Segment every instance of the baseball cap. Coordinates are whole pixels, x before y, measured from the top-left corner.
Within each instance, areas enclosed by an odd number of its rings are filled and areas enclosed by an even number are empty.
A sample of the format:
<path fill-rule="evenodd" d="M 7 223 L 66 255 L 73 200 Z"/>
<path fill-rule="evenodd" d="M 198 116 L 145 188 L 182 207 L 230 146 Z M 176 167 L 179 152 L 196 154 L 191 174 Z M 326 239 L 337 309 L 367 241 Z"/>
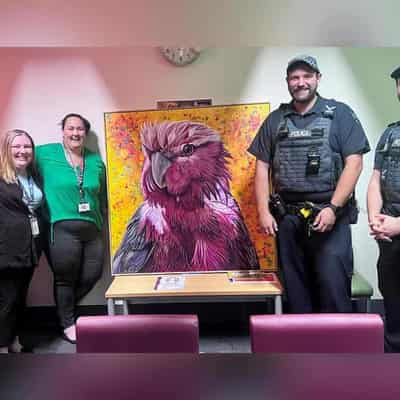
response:
<path fill-rule="evenodd" d="M 309 55 L 299 55 L 289 61 L 287 67 L 287 73 L 288 73 L 293 69 L 295 65 L 300 64 L 305 64 L 307 65 L 316 72 L 320 73 L 317 62 L 315 58 Z"/>
<path fill-rule="evenodd" d="M 390 78 L 396 79 L 396 80 L 400 78 L 400 66 L 398 67 L 392 72 L 390 76 L 392 77 Z"/>

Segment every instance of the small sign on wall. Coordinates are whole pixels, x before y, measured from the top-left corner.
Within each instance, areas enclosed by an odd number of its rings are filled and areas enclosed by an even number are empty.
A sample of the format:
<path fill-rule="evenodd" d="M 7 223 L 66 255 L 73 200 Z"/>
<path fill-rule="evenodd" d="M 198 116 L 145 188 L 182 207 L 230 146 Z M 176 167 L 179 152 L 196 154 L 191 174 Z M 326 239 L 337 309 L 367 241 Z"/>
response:
<path fill-rule="evenodd" d="M 170 109 L 183 108 L 200 107 L 211 106 L 212 104 L 212 100 L 210 99 L 198 99 L 194 100 L 175 100 L 157 101 L 157 109 L 160 110 Z"/>

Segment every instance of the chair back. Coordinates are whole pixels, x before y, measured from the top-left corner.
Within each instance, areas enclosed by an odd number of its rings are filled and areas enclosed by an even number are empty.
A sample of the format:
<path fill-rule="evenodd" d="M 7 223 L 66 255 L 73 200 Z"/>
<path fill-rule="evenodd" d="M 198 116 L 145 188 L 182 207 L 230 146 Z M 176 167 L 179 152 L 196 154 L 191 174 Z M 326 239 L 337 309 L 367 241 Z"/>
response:
<path fill-rule="evenodd" d="M 259 315 L 250 317 L 250 325 L 251 347 L 253 353 L 382 353 L 384 349 L 384 334 L 382 318 L 376 314 L 284 314 L 282 315 Z"/>
<path fill-rule="evenodd" d="M 117 316 L 94 316 L 80 317 L 77 321 L 77 353 L 199 353 L 199 332 L 198 319 L 196 315 L 119 315 Z"/>

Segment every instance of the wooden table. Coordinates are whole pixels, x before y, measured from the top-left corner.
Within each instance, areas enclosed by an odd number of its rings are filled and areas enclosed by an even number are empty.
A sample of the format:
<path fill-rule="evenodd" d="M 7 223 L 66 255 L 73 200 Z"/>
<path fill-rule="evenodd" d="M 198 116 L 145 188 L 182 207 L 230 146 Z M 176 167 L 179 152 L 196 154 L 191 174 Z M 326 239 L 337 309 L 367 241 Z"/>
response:
<path fill-rule="evenodd" d="M 273 274 L 275 280 L 266 282 L 242 283 L 233 283 L 229 280 L 227 272 L 214 273 L 185 274 L 185 283 L 184 288 L 172 290 L 156 290 L 155 285 L 160 275 L 142 275 L 116 276 L 105 294 L 107 300 L 108 312 L 109 315 L 115 315 L 116 311 L 116 306 L 121 305 L 123 314 L 128 314 L 128 302 L 133 303 L 177 303 L 202 302 L 265 301 L 270 298 L 274 299 L 275 314 L 282 314 L 282 287 L 275 274 Z"/>

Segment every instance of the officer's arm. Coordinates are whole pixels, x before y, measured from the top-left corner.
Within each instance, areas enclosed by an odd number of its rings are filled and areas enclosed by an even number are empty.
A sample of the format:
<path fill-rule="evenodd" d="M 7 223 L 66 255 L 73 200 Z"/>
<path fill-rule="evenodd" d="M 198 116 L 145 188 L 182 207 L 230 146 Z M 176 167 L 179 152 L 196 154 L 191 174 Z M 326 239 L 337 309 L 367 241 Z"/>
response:
<path fill-rule="evenodd" d="M 269 186 L 269 164 L 261 160 L 257 160 L 256 164 L 255 187 L 256 198 L 257 202 L 257 206 L 259 214 L 269 213 L 269 207 L 268 202 L 270 193 Z"/>
<path fill-rule="evenodd" d="M 380 170 L 374 169 L 368 186 L 367 197 L 368 219 L 370 224 L 373 224 L 375 218 L 381 211 L 383 203 L 381 192 L 380 181 Z"/>
<path fill-rule="evenodd" d="M 269 188 L 270 184 L 269 179 L 269 164 L 263 161 L 258 159 L 256 165 L 255 188 L 256 199 L 257 203 L 257 207 L 261 226 L 265 233 L 270 235 L 274 235 L 277 230 L 277 224 L 275 220 L 271 214 L 269 208 L 269 200 L 270 192 Z"/>
<path fill-rule="evenodd" d="M 346 157 L 345 162 L 344 168 L 339 179 L 335 190 L 330 203 L 340 207 L 344 205 L 350 197 L 354 190 L 358 179 L 362 170 L 363 162 L 361 154 L 352 154 Z"/>

